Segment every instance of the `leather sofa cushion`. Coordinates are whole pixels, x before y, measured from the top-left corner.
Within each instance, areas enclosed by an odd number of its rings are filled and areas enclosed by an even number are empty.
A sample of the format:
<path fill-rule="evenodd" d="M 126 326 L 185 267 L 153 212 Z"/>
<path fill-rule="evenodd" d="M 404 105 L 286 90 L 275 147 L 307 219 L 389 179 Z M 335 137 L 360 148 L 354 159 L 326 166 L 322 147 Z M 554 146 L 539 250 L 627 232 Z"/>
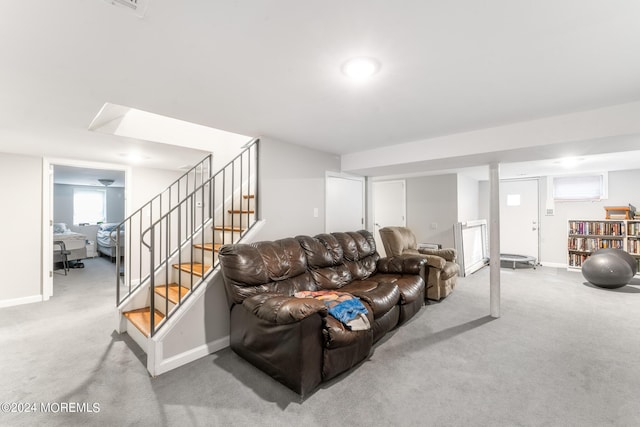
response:
<path fill-rule="evenodd" d="M 326 348 L 334 348 L 348 346 L 363 340 L 371 340 L 370 335 L 372 334 L 371 329 L 356 331 L 352 331 L 341 322 L 330 315 L 327 315 L 324 319 L 324 326 L 323 333 Z M 374 322 L 373 316 L 369 307 L 367 317 L 372 326 Z M 367 339 L 366 336 L 370 336 Z"/>
<path fill-rule="evenodd" d="M 374 238 L 367 230 L 361 230 L 357 232 L 332 233 L 342 247 L 344 254 L 344 264 L 349 268 L 354 280 L 363 280 L 375 273 L 377 266 L 377 262 L 380 258 L 376 250 Z M 321 239 L 323 237 L 317 236 Z"/>
<path fill-rule="evenodd" d="M 245 298 L 262 293 L 281 293 L 289 296 L 300 290 L 316 290 L 316 286 L 307 268 L 306 256 L 299 243 L 294 238 L 280 239 L 282 240 L 260 242 L 252 244 L 236 244 L 223 246 L 220 251 L 219 257 L 222 264 L 226 290 L 231 301 L 237 304 L 241 303 Z"/>
<path fill-rule="evenodd" d="M 372 310 L 374 319 L 382 316 L 392 309 L 400 301 L 400 292 L 398 286 L 392 283 L 375 281 L 376 280 L 365 280 L 359 281 L 357 280 L 341 288 L 341 291 L 350 293 L 355 296 L 359 297 L 362 301 L 367 303 Z"/>
<path fill-rule="evenodd" d="M 315 237 L 307 236 L 296 236 L 296 239 L 306 254 L 309 267 L 314 268 L 320 268 L 341 265 L 343 262 L 344 253 L 342 247 L 336 238 L 330 234 L 322 234 Z"/>
<path fill-rule="evenodd" d="M 315 313 L 319 313 L 322 317 L 327 315 L 327 309 L 325 304 L 321 301 L 313 299 L 291 297 L 286 295 L 270 294 L 266 293 L 253 296 L 245 299 L 243 303 L 247 310 L 259 318 L 274 324 L 287 324 L 299 321 Z"/>
<path fill-rule="evenodd" d="M 398 287 L 400 294 L 400 304 L 405 304 L 410 303 L 418 299 L 424 299 L 424 294 L 423 290 L 425 286 L 424 281 L 420 276 L 414 275 L 388 274 L 374 275 L 370 280 L 377 280 L 394 284 Z"/>

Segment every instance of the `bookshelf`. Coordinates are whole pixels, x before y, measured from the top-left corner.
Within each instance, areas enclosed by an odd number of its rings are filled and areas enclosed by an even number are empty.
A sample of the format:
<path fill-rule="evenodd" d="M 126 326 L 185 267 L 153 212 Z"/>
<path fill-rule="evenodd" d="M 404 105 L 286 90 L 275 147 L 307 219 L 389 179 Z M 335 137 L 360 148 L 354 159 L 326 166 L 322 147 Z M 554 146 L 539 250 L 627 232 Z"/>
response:
<path fill-rule="evenodd" d="M 606 220 L 568 220 L 568 240 L 567 248 L 568 260 L 567 265 L 569 270 L 580 270 L 583 262 L 595 251 L 602 248 L 614 248 L 623 249 L 636 258 L 640 268 L 640 219 L 636 220 L 618 219 L 610 219 Z"/>

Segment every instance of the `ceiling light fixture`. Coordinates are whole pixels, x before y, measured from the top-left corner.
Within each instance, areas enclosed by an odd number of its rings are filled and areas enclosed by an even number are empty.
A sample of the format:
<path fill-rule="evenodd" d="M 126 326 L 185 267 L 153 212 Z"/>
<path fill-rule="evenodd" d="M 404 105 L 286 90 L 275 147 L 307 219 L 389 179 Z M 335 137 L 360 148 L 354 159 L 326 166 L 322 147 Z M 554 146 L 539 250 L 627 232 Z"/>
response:
<path fill-rule="evenodd" d="M 379 71 L 380 67 L 380 63 L 376 59 L 365 57 L 356 57 L 358 58 L 353 58 L 345 62 L 342 67 L 342 72 L 351 79 L 358 81 L 364 81 Z"/>
<path fill-rule="evenodd" d="M 114 180 L 112 179 L 98 179 L 99 182 L 106 187 L 107 187 L 113 184 L 114 182 Z"/>

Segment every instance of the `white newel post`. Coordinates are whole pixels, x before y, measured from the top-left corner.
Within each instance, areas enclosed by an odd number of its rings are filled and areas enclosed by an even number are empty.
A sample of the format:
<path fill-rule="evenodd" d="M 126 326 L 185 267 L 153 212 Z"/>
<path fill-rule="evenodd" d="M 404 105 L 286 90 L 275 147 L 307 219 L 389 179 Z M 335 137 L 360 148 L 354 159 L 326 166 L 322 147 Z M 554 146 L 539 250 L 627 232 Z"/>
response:
<path fill-rule="evenodd" d="M 500 205 L 499 184 L 500 178 L 499 163 L 492 163 L 490 166 L 490 313 L 491 317 L 500 318 L 500 217 Z"/>

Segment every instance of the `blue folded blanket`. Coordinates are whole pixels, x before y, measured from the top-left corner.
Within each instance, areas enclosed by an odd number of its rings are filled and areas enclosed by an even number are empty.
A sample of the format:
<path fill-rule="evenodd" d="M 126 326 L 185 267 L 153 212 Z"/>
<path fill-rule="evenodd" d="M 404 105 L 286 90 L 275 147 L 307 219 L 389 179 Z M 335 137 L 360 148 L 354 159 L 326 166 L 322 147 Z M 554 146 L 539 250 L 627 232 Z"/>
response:
<path fill-rule="evenodd" d="M 352 298 L 341 302 L 329 308 L 328 311 L 331 315 L 345 324 L 354 319 L 360 314 L 367 315 L 367 310 L 360 300 L 356 298 Z"/>
<path fill-rule="evenodd" d="M 368 312 L 366 308 L 358 298 L 350 294 L 336 291 L 299 291 L 293 295 L 298 298 L 312 298 L 323 301 L 327 308 L 329 314 L 341 322 L 351 330 L 366 330 L 370 328 L 370 324 L 366 315 Z"/>

